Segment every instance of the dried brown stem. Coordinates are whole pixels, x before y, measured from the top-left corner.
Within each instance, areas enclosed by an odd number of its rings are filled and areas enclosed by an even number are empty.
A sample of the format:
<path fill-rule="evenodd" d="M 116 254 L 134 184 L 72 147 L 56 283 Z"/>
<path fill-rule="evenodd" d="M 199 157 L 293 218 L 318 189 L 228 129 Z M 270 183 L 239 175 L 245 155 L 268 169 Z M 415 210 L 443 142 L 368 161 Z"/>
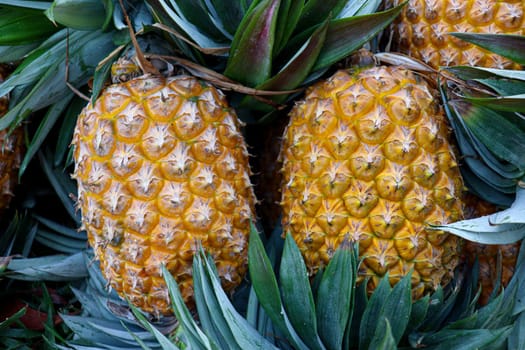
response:
<path fill-rule="evenodd" d="M 137 59 L 141 69 L 145 74 L 160 75 L 160 73 L 154 65 L 146 59 L 139 45 L 130 20 L 126 10 L 123 3 L 123 0 L 119 0 L 119 3 L 123 12 L 123 15 L 127 24 L 131 39 L 136 52 Z"/>

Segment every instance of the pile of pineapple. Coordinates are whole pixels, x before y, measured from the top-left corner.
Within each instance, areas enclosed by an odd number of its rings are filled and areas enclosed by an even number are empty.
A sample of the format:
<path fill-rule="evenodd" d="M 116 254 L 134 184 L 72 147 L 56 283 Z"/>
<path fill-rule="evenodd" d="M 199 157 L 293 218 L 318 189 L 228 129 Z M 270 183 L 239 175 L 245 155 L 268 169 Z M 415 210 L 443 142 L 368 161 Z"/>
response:
<path fill-rule="evenodd" d="M 5 298 L 24 299 L 19 290 L 32 281 L 45 296 L 12 313 L 1 308 L 2 346 L 45 346 L 66 349 L 260 349 L 395 349 L 400 348 L 525 349 L 523 294 L 524 259 L 518 248 L 525 233 L 523 217 L 525 161 L 520 149 L 525 146 L 523 50 L 525 46 L 525 7 L 520 0 L 411 0 L 407 3 L 373 0 L 134 1 L 56 0 L 52 3 L 0 1 L 0 63 L 18 67 L 14 71 L 0 70 L 0 103 L 2 207 L 15 195 L 1 222 L 0 251 Z M 39 312 L 40 327 L 29 326 L 27 311 Z"/>

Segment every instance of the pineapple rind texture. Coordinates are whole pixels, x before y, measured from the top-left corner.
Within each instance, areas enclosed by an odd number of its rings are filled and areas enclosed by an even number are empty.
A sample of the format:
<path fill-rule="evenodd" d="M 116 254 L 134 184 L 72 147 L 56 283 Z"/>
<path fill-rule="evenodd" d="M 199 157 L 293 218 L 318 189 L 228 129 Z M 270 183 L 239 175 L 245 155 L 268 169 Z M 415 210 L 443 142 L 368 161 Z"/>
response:
<path fill-rule="evenodd" d="M 460 198 L 463 184 L 452 148 L 448 141 L 449 132 L 444 116 L 432 89 L 414 74 L 403 68 L 381 66 L 353 72 L 341 70 L 327 80 L 310 87 L 304 99 L 296 104 L 290 114 L 290 121 L 285 132 L 281 153 L 283 180 L 282 196 L 283 230 L 291 233 L 298 245 L 312 274 L 327 264 L 337 247 L 344 241 L 359 242 L 360 255 L 364 258 L 359 270 L 359 281 L 369 278 L 367 288 L 371 292 L 387 272 L 392 285 L 413 269 L 412 284 L 414 297 L 418 298 L 440 285 L 448 283 L 459 260 L 460 240 L 456 236 L 429 228 L 431 224 L 443 224 L 459 220 L 463 216 Z"/>
<path fill-rule="evenodd" d="M 19 126 L 11 131 L 8 129 L 0 130 L 0 214 L 8 207 L 14 195 L 14 189 L 18 182 L 18 170 L 21 164 L 24 147 L 24 132 L 23 127 Z M 9 106 L 9 99 L 7 95 L 0 97 L 0 117 L 6 114 Z M 6 79 L 11 67 L 4 64 L 0 64 L 0 84 Z"/>
<path fill-rule="evenodd" d="M 114 84 L 105 89 L 94 105 L 88 105 L 79 116 L 73 140 L 76 165 L 74 175 L 78 183 L 78 204 L 82 213 L 82 223 L 105 277 L 117 292 L 145 311 L 158 315 L 171 314 L 167 288 L 161 274 L 161 264 L 165 265 L 178 282 L 185 302 L 192 303 L 192 261 L 194 253 L 200 244 L 214 258 L 225 290 L 230 290 L 241 283 L 247 264 L 247 244 L 251 221 L 254 217 L 255 196 L 249 180 L 248 154 L 237 117 L 220 91 L 190 76 L 167 77 L 140 77 L 121 84 Z"/>
<path fill-rule="evenodd" d="M 400 51 L 423 61 L 433 67 L 462 65 L 479 66 L 503 69 L 520 69 L 519 65 L 510 60 L 447 34 L 453 32 L 462 32 L 504 34 L 525 35 L 525 2 L 521 0 L 409 0 L 401 14 L 392 26 L 394 43 Z M 403 0 L 387 0 L 387 6 L 399 5 Z"/>

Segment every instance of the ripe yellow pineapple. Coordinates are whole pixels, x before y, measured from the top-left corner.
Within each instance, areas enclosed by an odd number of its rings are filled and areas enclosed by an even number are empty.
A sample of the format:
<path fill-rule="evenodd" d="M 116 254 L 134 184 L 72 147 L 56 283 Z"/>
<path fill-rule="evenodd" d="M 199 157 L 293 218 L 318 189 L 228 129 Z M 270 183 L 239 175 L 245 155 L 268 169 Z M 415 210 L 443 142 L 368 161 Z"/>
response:
<path fill-rule="evenodd" d="M 492 33 L 525 35 L 525 2 L 521 0 L 409 0 L 398 20 L 392 25 L 394 42 L 400 51 L 419 59 L 436 68 L 440 66 L 471 65 L 498 68 L 511 68 L 516 69 L 520 67 L 512 61 L 447 34 L 451 32 Z M 402 0 L 386 0 L 386 6 L 398 5 L 403 2 Z"/>
<path fill-rule="evenodd" d="M 318 83 L 309 88 L 304 99 L 293 108 L 285 134 L 281 154 L 283 162 L 283 229 L 294 237 L 312 273 L 327 263 L 338 246 L 345 240 L 359 243 L 360 256 L 365 257 L 359 269 L 360 281 L 369 277 L 368 291 L 372 291 L 387 272 L 393 285 L 413 268 L 412 284 L 413 293 L 416 298 L 448 281 L 459 259 L 460 239 L 445 232 L 428 229 L 430 224 L 445 224 L 462 218 L 462 205 L 459 199 L 463 185 L 454 154 L 448 140 L 448 131 L 444 116 L 432 88 L 415 74 L 401 67 L 380 66 L 352 71 L 341 70 L 326 81 Z"/>
<path fill-rule="evenodd" d="M 463 253 L 464 258 L 468 264 L 472 265 L 477 258 L 479 263 L 478 280 L 481 287 L 481 294 L 479 300 L 480 305 L 484 305 L 488 302 L 489 298 L 495 287 L 495 282 L 498 277 L 498 255 L 500 255 L 501 261 L 501 286 L 506 287 L 514 273 L 521 242 L 517 242 L 512 244 L 494 245 L 481 244 L 469 241 L 465 241 Z M 491 214 L 497 211 L 497 207 L 483 200 L 472 194 L 467 194 L 464 199 L 465 207 L 465 217 L 469 219 Z"/>
<path fill-rule="evenodd" d="M 171 313 L 167 289 L 160 272 L 161 264 L 165 264 L 178 282 L 184 299 L 191 304 L 192 296 L 192 264 L 193 254 L 200 244 L 212 255 L 226 290 L 230 290 L 240 283 L 246 270 L 247 256 L 247 239 L 254 212 L 255 199 L 249 178 L 248 155 L 237 117 L 229 107 L 223 94 L 213 87 L 192 77 L 183 75 L 168 78 L 144 76 L 107 87 L 95 103 L 87 106 L 79 116 L 73 140 L 76 165 L 74 176 L 78 182 L 78 200 L 82 215 L 82 222 L 101 265 L 101 270 L 113 288 L 143 310 L 158 315 Z"/>
<path fill-rule="evenodd" d="M 0 130 L 0 213 L 8 207 L 14 194 L 13 195 L 14 188 L 18 182 L 18 171 L 21 162 L 24 146 L 23 127 L 18 127 L 11 132 L 8 129 Z M 6 64 L 0 64 L 0 85 L 11 71 L 11 66 Z M 4 115 L 8 110 L 9 100 L 6 95 L 0 98 L 0 117 Z"/>

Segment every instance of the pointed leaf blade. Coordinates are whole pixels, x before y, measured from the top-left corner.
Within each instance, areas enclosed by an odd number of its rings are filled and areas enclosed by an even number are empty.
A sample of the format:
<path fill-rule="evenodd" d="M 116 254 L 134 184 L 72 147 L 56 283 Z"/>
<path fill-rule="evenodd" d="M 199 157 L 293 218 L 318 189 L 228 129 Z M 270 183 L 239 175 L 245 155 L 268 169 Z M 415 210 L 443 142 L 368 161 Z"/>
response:
<path fill-rule="evenodd" d="M 273 51 L 278 10 L 280 2 L 279 0 L 266 0 L 257 5 L 254 10 L 252 15 L 247 17 L 247 24 L 242 22 L 235 36 L 224 75 L 232 79 L 251 87 L 256 86 L 264 82 L 271 76 Z"/>
<path fill-rule="evenodd" d="M 388 26 L 400 13 L 404 5 L 401 5 L 388 10 L 368 15 L 364 15 L 348 18 L 333 20 L 329 26 L 324 47 L 312 71 L 320 70 L 328 67 L 347 56 L 351 53 L 360 48 L 363 44 L 367 42 L 379 32 Z"/>
<path fill-rule="evenodd" d="M 282 260 L 280 270 L 280 277 L 283 302 L 291 323 L 304 341 L 311 349 L 323 349 L 324 347 L 319 338 L 317 327 L 315 306 L 305 263 L 298 248 L 290 234 L 288 234 L 285 242 Z"/>
<path fill-rule="evenodd" d="M 525 65 L 525 37 L 520 35 L 500 34 L 478 33 L 449 33 L 458 38 L 469 42 L 510 59 L 519 64 Z"/>
<path fill-rule="evenodd" d="M 320 336 L 323 341 L 329 349 L 341 349 L 347 325 L 350 321 L 352 304 L 354 296 L 353 289 L 355 286 L 357 275 L 357 264 L 353 247 L 347 242 L 343 242 L 336 251 L 323 274 L 317 293 L 316 301 L 318 324 Z"/>

